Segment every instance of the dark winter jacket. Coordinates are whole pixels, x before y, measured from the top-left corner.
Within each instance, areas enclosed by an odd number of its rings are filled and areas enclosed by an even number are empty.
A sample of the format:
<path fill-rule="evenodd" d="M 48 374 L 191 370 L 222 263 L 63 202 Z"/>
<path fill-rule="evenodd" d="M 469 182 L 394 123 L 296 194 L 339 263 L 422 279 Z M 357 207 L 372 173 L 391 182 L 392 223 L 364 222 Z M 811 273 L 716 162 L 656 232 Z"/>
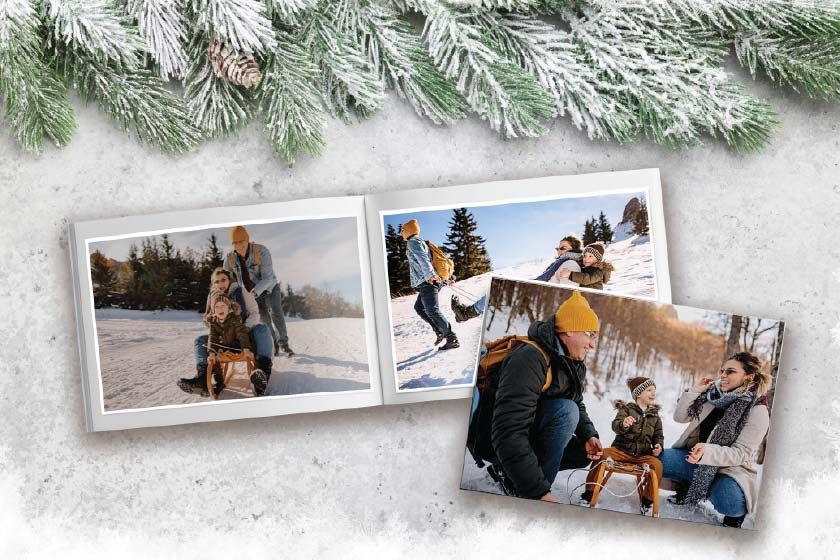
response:
<path fill-rule="evenodd" d="M 530 345 L 522 344 L 511 351 L 500 367 L 491 427 L 492 446 L 496 459 L 512 482 L 520 496 L 532 498 L 539 498 L 548 492 L 552 482 L 546 479 L 534 450 L 536 435 L 534 427 L 538 404 L 541 400 L 563 398 L 573 400 L 578 406 L 580 415 L 575 435 L 583 441 L 598 435 L 583 402 L 583 383 L 586 372 L 585 363 L 565 357 L 565 349 L 556 337 L 553 316 L 543 321 L 536 321 L 529 328 L 528 335 L 531 340 L 537 342 L 550 356 L 552 375 L 552 383 L 544 394 L 540 391 L 545 382 L 548 367 L 539 351 Z"/>
<path fill-rule="evenodd" d="M 253 351 L 249 334 L 249 330 L 238 313 L 230 312 L 223 322 L 219 322 L 215 317 L 210 318 L 209 323 L 210 330 L 209 335 L 210 351 L 223 351 L 232 349 L 238 345 L 241 350 L 247 349 Z"/>
<path fill-rule="evenodd" d="M 591 266 L 585 267 L 579 272 L 571 272 L 569 279 L 574 282 L 578 283 L 582 287 L 594 289 L 603 289 L 603 285 L 609 282 L 611 274 L 615 269 L 613 265 L 606 261 L 601 261 L 596 263 Z"/>
<path fill-rule="evenodd" d="M 644 412 L 636 402 L 628 403 L 617 399 L 614 404 L 618 412 L 612 423 L 612 429 L 617 435 L 611 446 L 635 456 L 653 455 L 653 447 L 657 444 L 664 447 L 664 437 L 661 419 L 658 414 L 660 407 L 656 405 L 649 406 Z M 635 418 L 636 422 L 627 428 L 623 427 L 623 421 L 629 416 Z"/>

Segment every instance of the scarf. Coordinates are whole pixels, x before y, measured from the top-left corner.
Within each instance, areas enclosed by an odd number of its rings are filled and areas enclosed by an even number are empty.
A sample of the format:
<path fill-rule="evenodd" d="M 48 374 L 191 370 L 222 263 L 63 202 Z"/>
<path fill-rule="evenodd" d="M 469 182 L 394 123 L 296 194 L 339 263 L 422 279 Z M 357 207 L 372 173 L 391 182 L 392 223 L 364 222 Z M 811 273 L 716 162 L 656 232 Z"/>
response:
<path fill-rule="evenodd" d="M 696 420 L 699 416 L 701 408 L 707 401 L 717 408 L 726 409 L 712 433 L 708 443 L 727 447 L 732 445 L 736 440 L 748 418 L 751 408 L 765 399 L 757 397 L 755 387 L 742 391 L 721 392 L 717 385 L 712 385 L 706 392 L 697 397 L 688 410 L 689 416 Z M 697 464 L 684 502 L 685 505 L 695 506 L 701 501 L 707 498 L 712 484 L 719 468 L 718 466 Z"/>

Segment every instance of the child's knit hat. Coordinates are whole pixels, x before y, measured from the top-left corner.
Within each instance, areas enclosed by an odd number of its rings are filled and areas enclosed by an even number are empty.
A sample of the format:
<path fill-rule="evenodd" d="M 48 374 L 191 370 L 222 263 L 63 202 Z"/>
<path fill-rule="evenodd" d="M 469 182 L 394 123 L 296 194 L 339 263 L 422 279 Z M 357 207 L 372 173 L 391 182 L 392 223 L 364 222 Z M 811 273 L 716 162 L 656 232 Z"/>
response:
<path fill-rule="evenodd" d="M 631 392 L 633 399 L 636 399 L 644 391 L 651 386 L 655 387 L 655 383 L 651 378 L 639 376 L 627 380 L 627 385 Z"/>
<path fill-rule="evenodd" d="M 583 253 L 585 254 L 589 253 L 596 257 L 598 262 L 602 261 L 605 253 L 605 248 L 603 244 L 604 243 L 596 242 L 587 245 L 584 249 Z"/>
<path fill-rule="evenodd" d="M 228 295 L 224 292 L 220 290 L 213 290 L 210 294 L 210 309 L 212 312 L 215 308 L 215 305 L 220 302 L 224 302 L 229 308 L 232 308 L 232 303 Z"/>

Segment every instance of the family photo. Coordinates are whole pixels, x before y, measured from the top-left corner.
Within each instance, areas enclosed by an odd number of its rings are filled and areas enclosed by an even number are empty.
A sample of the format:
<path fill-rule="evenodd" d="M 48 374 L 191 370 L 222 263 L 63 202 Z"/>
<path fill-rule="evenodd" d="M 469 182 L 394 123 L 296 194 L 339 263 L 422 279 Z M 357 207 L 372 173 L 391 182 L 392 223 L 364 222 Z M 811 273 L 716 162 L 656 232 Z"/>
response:
<path fill-rule="evenodd" d="M 382 214 L 384 242 L 386 254 L 392 341 L 399 392 L 445 386 L 468 385 L 473 382 L 475 352 L 481 333 L 481 317 L 486 306 L 491 275 L 533 280 L 547 283 L 652 298 L 656 297 L 656 281 L 646 192 L 631 192 L 557 199 L 472 206 Z"/>
<path fill-rule="evenodd" d="M 235 225 L 89 242 L 91 280 L 104 409 L 110 411 L 268 396 L 362 390 L 370 387 L 356 218 L 330 218 Z"/>
<path fill-rule="evenodd" d="M 471 490 L 628 513 L 753 529 L 784 331 L 783 322 L 584 291 L 573 288 L 494 278 L 485 311 L 461 488 Z"/>

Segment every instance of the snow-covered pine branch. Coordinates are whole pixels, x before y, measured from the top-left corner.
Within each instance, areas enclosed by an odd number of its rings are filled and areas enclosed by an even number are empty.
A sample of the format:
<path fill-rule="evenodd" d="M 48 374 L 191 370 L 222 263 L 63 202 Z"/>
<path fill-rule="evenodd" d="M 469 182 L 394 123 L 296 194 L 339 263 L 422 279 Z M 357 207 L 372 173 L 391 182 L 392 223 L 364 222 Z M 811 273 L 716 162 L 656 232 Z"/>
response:
<path fill-rule="evenodd" d="M 225 42 L 235 50 L 253 54 L 267 51 L 275 47 L 274 32 L 271 22 L 266 16 L 266 7 L 260 0 L 189 0 L 189 9 L 192 25 L 205 34 Z"/>
<path fill-rule="evenodd" d="M 284 24 L 290 26 L 296 25 L 300 22 L 300 17 L 307 11 L 313 8 L 317 5 L 318 0 L 265 0 L 267 11 L 267 17 L 270 19 L 275 18 Z"/>
<path fill-rule="evenodd" d="M 502 46 L 494 43 L 483 32 L 482 26 L 475 19 L 476 12 L 469 10 L 457 10 L 436 2 L 416 0 L 415 4 L 426 16 L 424 35 L 428 48 L 438 68 L 450 79 L 455 79 L 458 90 L 465 98 L 470 107 L 482 118 L 488 120 L 492 129 L 502 133 L 505 137 L 538 136 L 546 132 L 543 122 L 554 115 L 554 100 L 540 85 L 535 77 L 502 55 Z"/>
<path fill-rule="evenodd" d="M 265 131 L 276 151 L 290 163 L 294 163 L 296 156 L 304 151 L 317 156 L 325 144 L 324 136 L 325 120 L 321 99 L 317 86 L 321 71 L 307 53 L 291 36 L 284 33 L 278 36 L 276 53 L 269 55 L 265 62 L 265 74 L 258 93 L 260 111 L 265 111 L 264 124 Z"/>
<path fill-rule="evenodd" d="M 56 39 L 71 49 L 81 50 L 98 59 L 110 60 L 127 67 L 136 67 L 141 60 L 141 55 L 145 50 L 145 45 L 135 29 L 129 26 L 129 18 L 123 14 L 109 0 L 45 0 L 47 14 L 53 25 L 53 33 Z"/>
<path fill-rule="evenodd" d="M 413 26 L 399 15 L 388 2 L 373 0 L 346 0 L 339 15 L 341 28 L 356 35 L 360 43 L 365 46 L 368 59 L 383 81 L 402 98 L 407 99 L 418 115 L 429 118 L 435 124 L 450 124 L 465 116 L 466 104 L 452 81 L 448 80 L 435 66 Z"/>
<path fill-rule="evenodd" d="M 38 32 L 38 19 L 33 3 L 27 0 L 5 0 L 0 3 L 0 94 L 5 102 L 5 120 L 24 150 L 38 152 L 46 136 L 59 146 L 68 144 L 75 126 L 73 111 L 67 98 L 66 85 L 55 73 L 47 63 L 46 54 Z"/>
<path fill-rule="evenodd" d="M 184 44 L 187 36 L 184 12 L 185 6 L 185 0 L 131 0 L 128 6 L 129 13 L 133 14 L 137 21 L 140 34 L 145 41 L 147 49 L 159 68 L 160 76 L 164 79 L 179 78 L 183 76 L 187 63 L 187 59 Z"/>

